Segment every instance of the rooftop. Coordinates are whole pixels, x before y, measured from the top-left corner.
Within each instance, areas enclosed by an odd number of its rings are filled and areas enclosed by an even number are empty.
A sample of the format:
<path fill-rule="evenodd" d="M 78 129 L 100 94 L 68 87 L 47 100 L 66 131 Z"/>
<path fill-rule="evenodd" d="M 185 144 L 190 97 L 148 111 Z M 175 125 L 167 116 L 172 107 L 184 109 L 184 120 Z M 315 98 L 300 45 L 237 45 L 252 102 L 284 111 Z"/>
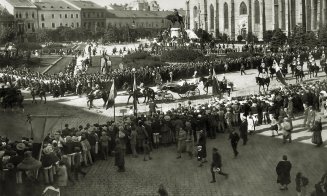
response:
<path fill-rule="evenodd" d="M 36 7 L 31 1 L 27 0 L 4 0 L 6 1 L 12 5 L 14 7 L 27 7 L 36 8 Z"/>
<path fill-rule="evenodd" d="M 50 1 L 46 2 L 36 2 L 35 4 L 38 8 L 38 9 L 46 11 L 62 11 L 67 10 L 65 11 L 79 10 L 74 7 L 62 1 Z"/>
<path fill-rule="evenodd" d="M 164 18 L 168 15 L 172 14 L 174 12 L 170 11 L 145 11 L 127 10 L 107 10 L 108 17 L 111 18 Z"/>
<path fill-rule="evenodd" d="M 74 1 L 69 1 L 69 2 L 82 9 L 105 9 L 105 8 L 91 1 L 80 1 L 72 0 Z"/>

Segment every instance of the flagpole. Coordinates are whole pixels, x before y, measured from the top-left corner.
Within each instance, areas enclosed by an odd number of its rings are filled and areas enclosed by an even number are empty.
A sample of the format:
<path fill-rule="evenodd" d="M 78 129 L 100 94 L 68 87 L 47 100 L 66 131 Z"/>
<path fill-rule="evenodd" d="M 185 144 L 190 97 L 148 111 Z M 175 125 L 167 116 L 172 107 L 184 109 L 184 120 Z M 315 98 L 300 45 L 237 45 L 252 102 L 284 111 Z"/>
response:
<path fill-rule="evenodd" d="M 115 121 L 116 116 L 115 113 L 116 113 L 115 110 L 115 102 L 113 106 L 114 116 L 113 114 L 114 118 L 114 123 Z"/>
<path fill-rule="evenodd" d="M 134 116 L 137 117 L 137 98 L 136 94 L 137 90 L 136 83 L 136 75 L 135 71 L 136 71 L 134 67 L 132 70 L 134 78 L 133 87 L 133 100 L 134 112 Z"/>

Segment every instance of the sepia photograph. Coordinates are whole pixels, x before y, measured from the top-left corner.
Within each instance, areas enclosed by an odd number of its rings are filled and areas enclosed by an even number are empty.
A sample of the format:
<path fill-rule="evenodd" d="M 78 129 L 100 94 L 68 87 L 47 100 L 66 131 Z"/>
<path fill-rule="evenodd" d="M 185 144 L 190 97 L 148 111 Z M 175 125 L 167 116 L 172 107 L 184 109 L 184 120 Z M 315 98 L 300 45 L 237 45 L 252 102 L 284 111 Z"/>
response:
<path fill-rule="evenodd" d="M 0 196 L 327 196 L 327 0 L 0 0 Z"/>

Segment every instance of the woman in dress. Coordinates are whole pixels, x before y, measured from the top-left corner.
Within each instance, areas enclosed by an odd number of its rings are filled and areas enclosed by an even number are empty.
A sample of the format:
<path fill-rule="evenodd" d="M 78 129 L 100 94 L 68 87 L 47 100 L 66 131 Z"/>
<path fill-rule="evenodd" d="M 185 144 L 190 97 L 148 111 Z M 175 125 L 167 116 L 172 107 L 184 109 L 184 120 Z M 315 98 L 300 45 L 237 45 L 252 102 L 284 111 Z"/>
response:
<path fill-rule="evenodd" d="M 320 119 L 315 121 L 313 127 L 311 129 L 312 133 L 313 131 L 312 139 L 312 143 L 317 145 L 317 147 L 321 146 L 323 143 L 321 132 L 322 132 L 322 128 L 321 117 Z"/>
<path fill-rule="evenodd" d="M 186 136 L 187 134 L 185 130 L 181 127 L 180 127 L 178 132 L 177 139 L 177 152 L 178 154 L 177 159 L 181 158 L 181 155 L 184 150 L 185 152 L 186 142 Z"/>
<path fill-rule="evenodd" d="M 248 131 L 251 136 L 255 131 L 255 119 L 254 119 L 255 117 L 251 114 L 247 117 L 248 127 Z"/>
<path fill-rule="evenodd" d="M 193 132 L 190 121 L 185 123 L 186 127 L 185 129 L 186 131 L 186 141 L 185 139 L 186 145 L 186 151 L 191 159 L 193 155 L 194 139 Z"/>

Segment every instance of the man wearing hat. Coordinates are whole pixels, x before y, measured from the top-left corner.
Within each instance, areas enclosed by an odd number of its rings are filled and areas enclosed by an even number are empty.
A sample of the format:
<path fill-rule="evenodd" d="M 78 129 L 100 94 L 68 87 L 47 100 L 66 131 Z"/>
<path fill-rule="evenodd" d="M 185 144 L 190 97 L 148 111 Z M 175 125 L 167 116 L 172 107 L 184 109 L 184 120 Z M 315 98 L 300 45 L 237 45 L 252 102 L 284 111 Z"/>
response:
<path fill-rule="evenodd" d="M 213 148 L 212 159 L 211 168 L 210 170 L 212 175 L 212 179 L 211 183 L 217 182 L 216 181 L 215 171 L 216 172 L 221 175 L 225 176 L 225 178 L 228 178 L 228 174 L 227 174 L 223 172 L 222 171 L 222 163 L 221 156 L 218 152 L 218 149 L 217 148 Z"/>
<path fill-rule="evenodd" d="M 309 106 L 308 108 L 307 119 L 307 125 L 306 123 L 307 128 L 311 128 L 313 125 L 315 120 L 315 116 L 316 114 L 313 108 L 313 106 Z"/>
<path fill-rule="evenodd" d="M 240 135 L 240 139 L 241 137 L 243 141 L 243 145 L 247 145 L 246 144 L 248 140 L 248 128 L 247 117 L 243 115 L 241 118 L 241 123 L 239 129 Z"/>
<path fill-rule="evenodd" d="M 228 106 L 227 111 L 225 115 L 225 118 L 227 126 L 227 130 L 230 132 L 231 132 L 233 128 L 232 124 L 233 120 L 233 116 L 234 116 L 231 110 L 231 107 L 229 107 Z"/>
<path fill-rule="evenodd" d="M 237 157 L 239 153 L 237 150 L 237 146 L 240 139 L 239 135 L 237 134 L 235 130 L 232 130 L 232 131 L 229 136 L 229 141 L 230 139 L 231 144 L 234 154 L 235 157 Z"/>

